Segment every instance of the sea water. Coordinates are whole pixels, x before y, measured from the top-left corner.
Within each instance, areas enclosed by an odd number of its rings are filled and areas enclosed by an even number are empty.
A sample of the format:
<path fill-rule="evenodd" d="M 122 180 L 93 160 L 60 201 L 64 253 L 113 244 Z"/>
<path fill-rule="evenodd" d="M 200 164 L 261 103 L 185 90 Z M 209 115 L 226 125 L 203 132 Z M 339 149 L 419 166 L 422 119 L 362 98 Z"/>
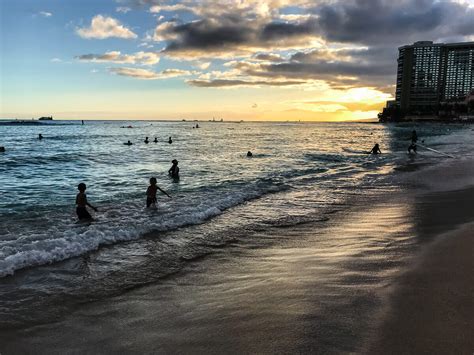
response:
<path fill-rule="evenodd" d="M 199 122 L 200 128 L 194 128 L 195 122 L 117 121 L 86 121 L 83 126 L 76 121 L 59 121 L 43 126 L 0 126 L 0 145 L 5 146 L 6 152 L 0 154 L 0 276 L 3 280 L 0 290 L 1 308 L 4 315 L 16 314 L 3 324 L 25 324 L 34 318 L 32 295 L 60 296 L 60 303 L 81 294 L 88 299 L 116 293 L 133 286 L 148 283 L 179 270 L 182 264 L 239 240 L 255 238 L 256 231 L 262 240 L 252 240 L 254 247 L 271 242 L 271 235 L 264 239 L 261 232 L 272 227 L 288 228 L 312 221 L 324 221 L 332 210 L 344 210 L 354 196 L 393 191 L 400 187 L 392 180 L 400 166 L 437 163 L 449 157 L 420 149 L 416 160 L 406 154 L 413 128 L 428 147 L 452 154 L 469 151 L 463 138 L 472 134 L 469 126 L 436 124 L 424 125 L 385 125 L 362 123 L 273 123 Z M 79 223 L 75 211 L 75 197 L 79 182 L 86 182 L 88 201 L 98 208 L 92 223 Z M 172 200 L 159 192 L 157 209 L 145 209 L 146 191 L 150 177 L 157 177 L 159 187 L 171 194 Z M 84 280 L 83 260 L 96 250 L 103 250 L 91 280 Z M 169 178 L 167 173 L 173 159 L 178 159 L 181 177 L 178 182 Z M 379 142 L 383 155 L 357 153 L 368 151 Z M 27 304 L 30 311 L 18 313 Z M 57 266 L 53 274 L 46 268 Z M 45 139 L 37 139 L 40 132 Z M 132 146 L 124 145 L 130 139 Z M 247 157 L 247 150 L 254 156 Z"/>

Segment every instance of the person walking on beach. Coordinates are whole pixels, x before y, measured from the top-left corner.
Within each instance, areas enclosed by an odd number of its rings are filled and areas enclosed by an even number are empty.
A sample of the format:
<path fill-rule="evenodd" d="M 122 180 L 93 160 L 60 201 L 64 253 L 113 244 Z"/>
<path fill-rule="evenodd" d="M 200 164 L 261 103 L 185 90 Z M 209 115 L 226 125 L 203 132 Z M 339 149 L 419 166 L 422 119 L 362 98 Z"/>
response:
<path fill-rule="evenodd" d="M 172 198 L 168 193 L 160 188 L 157 184 L 157 178 L 153 177 L 149 179 L 150 183 L 150 184 L 146 192 L 147 198 L 146 203 L 146 207 L 149 208 L 152 206 L 156 209 L 156 204 L 157 200 L 156 195 L 158 190 L 169 197 L 170 198 Z"/>
<path fill-rule="evenodd" d="M 171 142 L 173 142 L 171 137 L 169 137 L 168 143 L 171 144 L 173 143 Z"/>
<path fill-rule="evenodd" d="M 376 143 L 370 152 L 370 154 L 382 154 L 381 149 L 380 151 L 379 145 L 380 144 Z"/>
<path fill-rule="evenodd" d="M 178 161 L 175 159 L 173 159 L 172 162 L 172 166 L 169 170 L 168 172 L 170 176 L 174 179 L 179 179 L 179 172 Z"/>
<path fill-rule="evenodd" d="M 93 210 L 97 212 L 98 210 L 97 208 L 88 203 L 86 193 L 85 195 L 86 188 L 87 188 L 85 183 L 79 183 L 78 188 L 79 192 L 76 197 L 76 212 L 78 217 L 80 221 L 85 220 L 93 220 L 92 216 L 89 213 L 86 207 L 87 206 L 91 207 Z"/>

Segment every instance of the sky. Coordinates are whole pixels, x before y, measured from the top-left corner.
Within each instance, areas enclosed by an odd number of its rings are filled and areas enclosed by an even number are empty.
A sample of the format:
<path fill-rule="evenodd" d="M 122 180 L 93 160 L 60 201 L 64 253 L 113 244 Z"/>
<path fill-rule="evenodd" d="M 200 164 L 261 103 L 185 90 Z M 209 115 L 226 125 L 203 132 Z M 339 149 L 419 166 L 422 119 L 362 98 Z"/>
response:
<path fill-rule="evenodd" d="M 53 115 L 57 119 L 177 119 L 271 120 L 334 121 L 375 118 L 377 113 L 394 94 L 398 47 L 418 41 L 451 42 L 474 41 L 474 1 L 402 0 L 206 0 L 199 1 L 125 0 L 0 0 L 0 118 L 28 118 Z"/>

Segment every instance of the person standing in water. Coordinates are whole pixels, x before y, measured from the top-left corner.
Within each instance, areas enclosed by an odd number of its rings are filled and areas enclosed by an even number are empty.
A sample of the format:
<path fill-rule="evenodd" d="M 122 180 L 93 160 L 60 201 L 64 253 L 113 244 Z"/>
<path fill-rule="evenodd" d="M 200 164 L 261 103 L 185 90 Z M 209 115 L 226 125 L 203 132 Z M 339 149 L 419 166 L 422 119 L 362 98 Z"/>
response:
<path fill-rule="evenodd" d="M 171 144 L 173 143 L 171 142 L 173 142 L 171 137 L 169 137 L 168 143 Z"/>
<path fill-rule="evenodd" d="M 178 161 L 175 159 L 173 159 L 172 162 L 172 166 L 169 170 L 168 172 L 170 176 L 174 179 L 179 179 L 179 172 Z"/>
<path fill-rule="evenodd" d="M 86 207 L 87 206 L 91 207 L 93 210 L 97 212 L 98 210 L 97 208 L 88 203 L 86 193 L 85 195 L 86 188 L 87 188 L 85 183 L 79 183 L 78 188 L 79 192 L 76 197 L 76 212 L 78 217 L 80 221 L 85 220 L 91 220 L 93 219 L 91 215 L 89 213 Z"/>
<path fill-rule="evenodd" d="M 380 154 L 382 153 L 379 147 L 379 145 L 380 144 L 376 143 L 370 152 L 370 154 Z"/>
<path fill-rule="evenodd" d="M 144 143 L 148 144 L 149 142 L 149 140 L 147 136 L 144 141 Z"/>
<path fill-rule="evenodd" d="M 43 138 L 42 134 L 40 133 L 38 137 L 39 140 L 42 140 Z"/>
<path fill-rule="evenodd" d="M 146 192 L 147 198 L 146 203 L 146 207 L 148 208 L 152 206 L 156 208 L 156 204 L 157 200 L 156 195 L 158 190 L 169 197 L 170 198 L 172 198 L 168 193 L 160 188 L 157 184 L 157 179 L 153 177 L 149 179 L 150 183 L 150 184 Z"/>
<path fill-rule="evenodd" d="M 157 137 L 155 137 L 154 142 L 154 143 L 158 143 L 158 141 Z"/>
<path fill-rule="evenodd" d="M 415 155 L 417 152 L 417 143 L 418 137 L 415 129 L 414 131 L 413 129 L 411 139 L 411 143 L 409 147 L 408 148 L 408 153 L 411 154 L 412 150 Z"/>

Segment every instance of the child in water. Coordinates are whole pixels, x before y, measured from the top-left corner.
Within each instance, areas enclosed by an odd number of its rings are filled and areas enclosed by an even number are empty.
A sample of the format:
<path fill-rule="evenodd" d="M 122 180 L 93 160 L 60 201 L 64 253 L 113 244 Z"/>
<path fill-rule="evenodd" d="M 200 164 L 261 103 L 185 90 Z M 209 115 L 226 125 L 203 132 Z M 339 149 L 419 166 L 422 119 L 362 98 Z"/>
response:
<path fill-rule="evenodd" d="M 157 182 L 156 178 L 152 177 L 151 179 L 150 177 L 150 184 L 146 192 L 147 197 L 146 204 L 147 208 L 148 208 L 153 205 L 155 208 L 156 206 L 157 199 L 156 196 L 158 190 L 159 190 L 170 198 L 172 197 L 169 194 L 163 190 L 158 186 L 157 187 Z"/>
<path fill-rule="evenodd" d="M 79 220 L 90 220 L 94 219 L 92 217 L 87 210 L 86 206 L 87 206 L 91 207 L 94 211 L 98 211 L 96 207 L 93 206 L 88 203 L 86 193 L 85 195 L 86 185 L 87 184 L 81 183 L 78 186 L 78 188 L 79 192 L 76 197 L 76 206 L 77 204 L 76 212 L 78 216 Z"/>

